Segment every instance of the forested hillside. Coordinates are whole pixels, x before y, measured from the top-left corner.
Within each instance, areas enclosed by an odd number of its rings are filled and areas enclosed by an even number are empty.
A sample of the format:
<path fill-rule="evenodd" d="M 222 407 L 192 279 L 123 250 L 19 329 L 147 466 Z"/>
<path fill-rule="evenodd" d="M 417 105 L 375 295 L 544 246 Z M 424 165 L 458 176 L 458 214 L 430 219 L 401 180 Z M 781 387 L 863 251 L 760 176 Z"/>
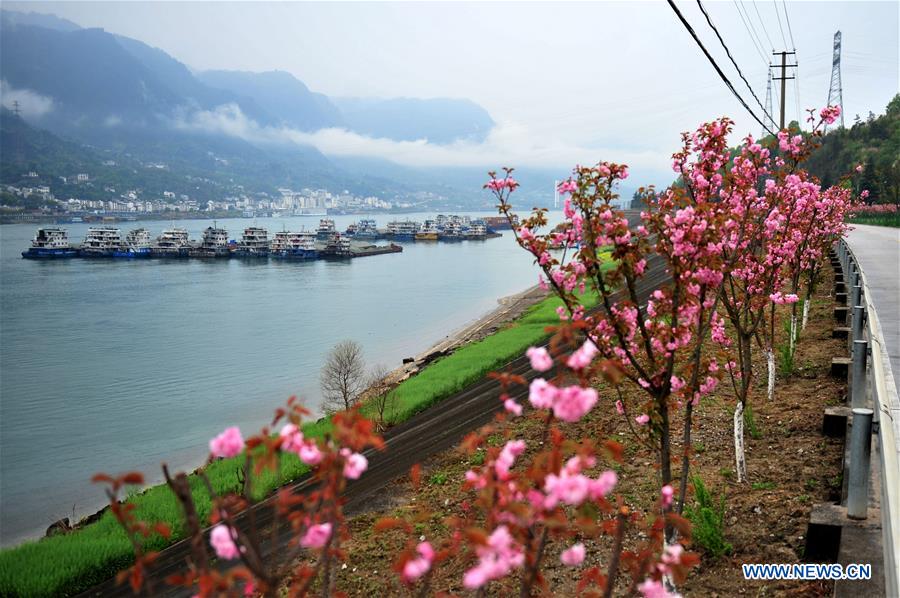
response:
<path fill-rule="evenodd" d="M 860 119 L 848 128 L 829 131 L 823 140 L 822 146 L 810 158 L 806 168 L 822 180 L 824 186 L 832 185 L 844 174 L 852 171 L 857 164 L 864 164 L 863 172 L 854 176 L 854 184 L 857 192 L 867 188 L 870 193 L 868 201 L 872 203 L 900 203 L 900 93 L 889 102 L 885 114 L 878 116 L 870 115 L 868 119 Z"/>

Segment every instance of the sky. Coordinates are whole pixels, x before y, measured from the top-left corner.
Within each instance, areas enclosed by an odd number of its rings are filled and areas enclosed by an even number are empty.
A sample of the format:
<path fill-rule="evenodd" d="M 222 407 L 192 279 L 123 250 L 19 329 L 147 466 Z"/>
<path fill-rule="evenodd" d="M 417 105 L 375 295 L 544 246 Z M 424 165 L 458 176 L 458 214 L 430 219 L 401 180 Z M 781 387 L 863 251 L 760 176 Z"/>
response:
<path fill-rule="evenodd" d="M 471 99 L 487 109 L 497 124 L 485 142 L 439 146 L 425 141 L 401 143 L 331 129 L 312 134 L 288 131 L 289 138 L 315 145 L 327 155 L 370 155 L 412 165 L 543 166 L 566 168 L 603 159 L 630 164 L 640 183 L 668 184 L 670 156 L 678 147 L 681 132 L 724 114 L 735 119 L 735 139 L 748 133 L 758 136 L 761 128 L 731 94 L 666 2 L 398 2 L 34 2 L 2 2 L 7 9 L 54 13 L 85 27 L 99 27 L 157 46 L 193 69 L 285 70 L 302 80 L 313 90 L 337 97 L 446 97 Z M 760 100 L 765 104 L 767 64 L 773 50 L 797 48 L 798 81 L 787 81 L 786 120 L 797 120 L 798 109 L 825 106 L 830 85 L 833 33 L 843 31 L 842 79 L 847 116 L 881 113 L 900 86 L 898 68 L 900 13 L 897 2 L 785 2 L 781 0 L 708 0 L 703 4 Z M 677 5 L 747 103 L 760 115 L 761 110 L 737 74 L 695 2 L 680 0 Z M 270 134 L 225 108 L 205 118 L 231 119 L 225 129 L 237 135 Z"/>

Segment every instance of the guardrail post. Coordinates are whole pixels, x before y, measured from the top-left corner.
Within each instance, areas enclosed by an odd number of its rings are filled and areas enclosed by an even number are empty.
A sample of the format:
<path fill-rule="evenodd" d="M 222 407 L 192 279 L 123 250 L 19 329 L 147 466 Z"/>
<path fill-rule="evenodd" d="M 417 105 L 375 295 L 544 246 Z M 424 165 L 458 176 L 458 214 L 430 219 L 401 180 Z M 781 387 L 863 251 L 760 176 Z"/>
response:
<path fill-rule="evenodd" d="M 851 407 L 856 408 L 861 408 L 865 407 L 866 401 L 866 365 L 867 343 L 865 340 L 854 340 L 852 354 L 851 403 Z"/>
<path fill-rule="evenodd" d="M 854 519 L 866 519 L 868 507 L 868 481 L 870 469 L 871 443 L 871 437 L 873 410 L 865 408 L 854 408 L 852 411 L 853 415 L 851 437 L 847 507 L 847 516 Z"/>
<path fill-rule="evenodd" d="M 862 305 L 857 304 L 853 308 L 851 322 L 851 333 L 850 344 L 852 350 L 853 343 L 858 340 L 863 340 L 863 324 L 865 309 Z"/>
<path fill-rule="evenodd" d="M 855 280 L 851 283 L 852 285 L 850 288 L 850 304 L 851 308 L 855 308 L 855 306 L 861 305 L 861 301 L 862 289 L 858 282 L 858 273 L 855 277 L 857 280 Z"/>

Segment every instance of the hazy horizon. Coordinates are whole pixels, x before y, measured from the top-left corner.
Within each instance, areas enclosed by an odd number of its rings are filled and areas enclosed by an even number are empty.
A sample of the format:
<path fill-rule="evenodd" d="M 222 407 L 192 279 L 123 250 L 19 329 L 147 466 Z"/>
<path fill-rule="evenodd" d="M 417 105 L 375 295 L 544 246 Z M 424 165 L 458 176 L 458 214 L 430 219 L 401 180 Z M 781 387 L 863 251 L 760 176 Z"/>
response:
<path fill-rule="evenodd" d="M 194 70 L 287 71 L 318 92 L 334 97 L 443 97 L 468 99 L 486 108 L 497 124 L 483 142 L 433 143 L 372 138 L 337 128 L 310 133 L 262 130 L 244 115 L 222 110 L 203 115 L 206 122 L 234 136 L 285 134 L 289 140 L 314 146 L 327 155 L 377 157 L 412 166 L 540 166 L 560 168 L 606 159 L 631 164 L 635 184 L 669 183 L 669 156 L 679 146 L 679 133 L 723 114 L 736 120 L 735 138 L 761 130 L 727 89 L 665 2 L 529 3 L 259 3 L 39 2 L 3 2 L 3 8 L 28 12 L 51 13 L 85 27 L 98 27 L 157 46 Z M 798 110 L 826 104 L 830 76 L 833 33 L 840 28 L 843 36 L 842 79 L 848 124 L 855 114 L 880 113 L 898 89 L 898 4 L 894 2 L 832 2 L 744 3 L 710 2 L 706 8 L 760 99 L 764 100 L 766 64 L 741 16 L 748 14 L 765 53 L 797 43 L 798 85 L 788 81 L 786 120 L 798 120 Z M 760 110 L 735 71 L 695 3 L 681 2 L 679 7 L 748 104 Z"/>

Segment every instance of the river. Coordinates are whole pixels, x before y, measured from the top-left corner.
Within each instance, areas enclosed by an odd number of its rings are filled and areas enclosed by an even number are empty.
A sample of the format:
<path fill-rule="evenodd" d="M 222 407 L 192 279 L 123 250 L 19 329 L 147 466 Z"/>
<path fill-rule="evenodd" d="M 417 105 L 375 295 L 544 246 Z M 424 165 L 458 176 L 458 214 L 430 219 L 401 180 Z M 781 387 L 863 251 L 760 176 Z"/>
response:
<path fill-rule="evenodd" d="M 104 504 L 101 489 L 88 482 L 93 473 L 141 470 L 152 482 L 160 482 L 159 463 L 191 468 L 203 462 L 209 438 L 230 424 L 249 432 L 266 423 L 276 407 L 295 394 L 314 409 L 319 402 L 318 372 L 330 347 L 345 338 L 361 343 L 368 363 L 394 367 L 495 307 L 498 298 L 518 292 L 537 282 L 537 270 L 528 254 L 516 247 L 509 231 L 501 238 L 457 243 L 404 243 L 404 252 L 342 261 L 293 262 L 114 260 L 35 261 L 20 259 L 38 225 L 0 226 L 0 544 L 7 546 L 40 535 L 56 518 L 88 515 Z M 233 239 L 254 222 L 270 231 L 316 228 L 317 217 L 219 220 Z M 155 237 L 172 223 L 164 221 L 119 222 L 122 232 L 143 226 Z M 212 220 L 186 220 L 176 222 L 196 239 Z M 72 242 L 80 243 L 89 224 L 65 224 Z M 335 218 L 339 231 L 359 217 L 339 216 Z M 420 221 L 434 214 L 409 214 L 401 217 Z M 383 228 L 393 216 L 379 216 L 378 225 Z"/>

